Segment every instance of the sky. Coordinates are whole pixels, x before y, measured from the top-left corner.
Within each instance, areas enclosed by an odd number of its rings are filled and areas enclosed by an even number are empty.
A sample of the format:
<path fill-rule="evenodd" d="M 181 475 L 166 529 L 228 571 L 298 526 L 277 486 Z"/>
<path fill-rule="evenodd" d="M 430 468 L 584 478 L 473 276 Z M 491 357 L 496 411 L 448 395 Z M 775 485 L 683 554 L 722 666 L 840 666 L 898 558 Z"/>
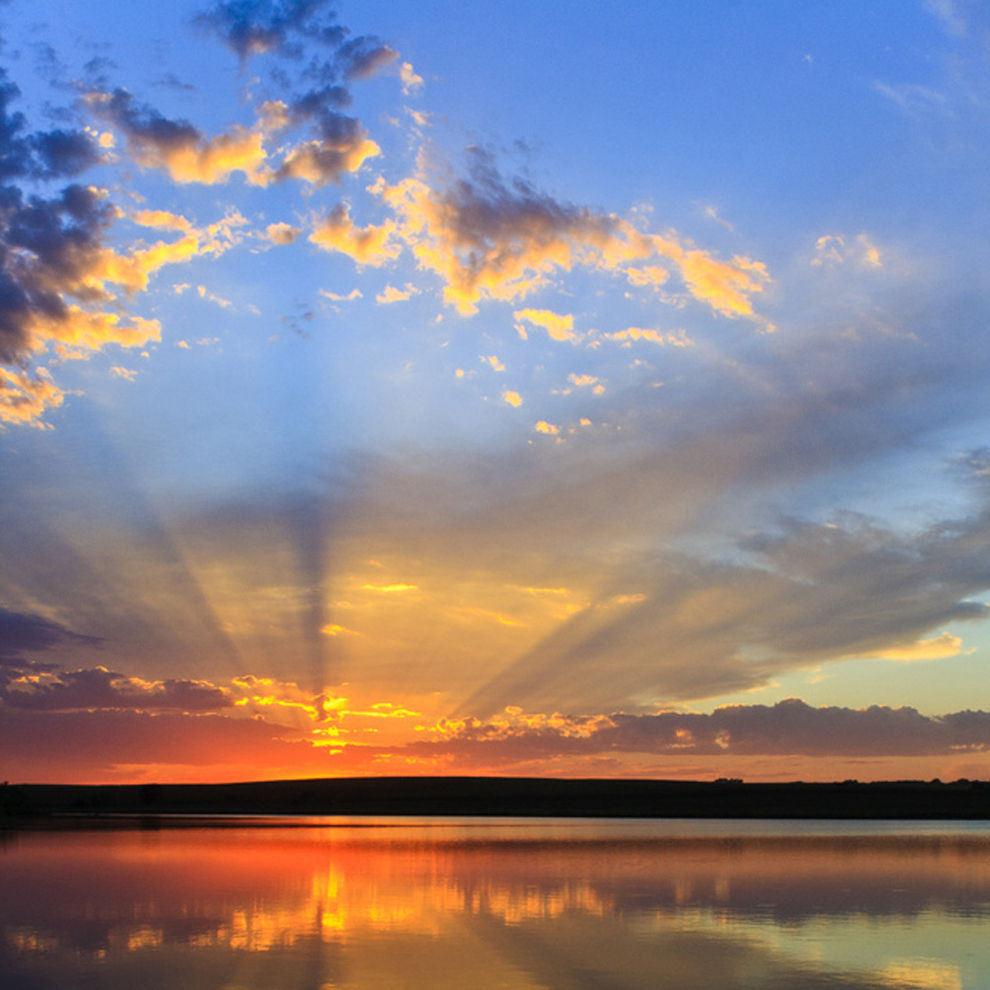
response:
<path fill-rule="evenodd" d="M 959 2 L 574 3 L 251 0 L 170 4 L 8 0 L 0 8 L 0 779 L 41 782 L 216 781 L 345 775 L 472 774 L 779 780 L 982 778 L 990 775 L 990 446 L 988 442 L 990 19 L 983 4 Z"/>

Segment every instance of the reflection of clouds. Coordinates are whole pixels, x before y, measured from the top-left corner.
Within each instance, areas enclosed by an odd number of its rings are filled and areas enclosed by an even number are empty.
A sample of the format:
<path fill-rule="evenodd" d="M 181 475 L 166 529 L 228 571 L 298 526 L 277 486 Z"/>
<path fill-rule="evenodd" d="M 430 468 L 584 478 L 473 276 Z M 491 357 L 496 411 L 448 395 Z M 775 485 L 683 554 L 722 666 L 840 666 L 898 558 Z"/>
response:
<path fill-rule="evenodd" d="M 237 967 L 239 986 L 271 986 L 267 958 L 305 969 L 342 988 L 378 985 L 431 986 L 430 973 L 455 973 L 479 986 L 646 987 L 663 970 L 681 990 L 753 986 L 952 990 L 968 985 L 945 945 L 980 956 L 979 928 L 990 907 L 990 846 L 984 838 L 911 837 L 586 839 L 542 843 L 531 826 L 520 840 L 445 839 L 449 831 L 383 829 L 371 839 L 365 829 L 274 829 L 141 833 L 25 835 L 6 852 L 0 882 L 0 958 L 11 961 L 14 987 L 27 986 L 39 966 L 68 986 L 79 966 L 99 967 L 112 987 L 136 957 L 151 971 L 181 963 L 202 976 L 220 965 Z"/>

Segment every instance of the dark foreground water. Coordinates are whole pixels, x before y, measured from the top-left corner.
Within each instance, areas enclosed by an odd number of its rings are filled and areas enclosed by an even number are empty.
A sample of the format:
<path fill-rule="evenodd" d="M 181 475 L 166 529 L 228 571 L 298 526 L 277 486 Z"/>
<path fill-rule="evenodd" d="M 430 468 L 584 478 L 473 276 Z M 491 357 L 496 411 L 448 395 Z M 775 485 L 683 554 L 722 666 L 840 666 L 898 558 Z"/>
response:
<path fill-rule="evenodd" d="M 0 833 L 0 985 L 5 990 L 53 988 L 340 990 L 594 988 L 673 988 L 683 990 L 866 988 L 917 990 L 986 990 L 990 982 L 990 823 L 949 824 L 535 820 L 309 820 L 198 827 Z"/>

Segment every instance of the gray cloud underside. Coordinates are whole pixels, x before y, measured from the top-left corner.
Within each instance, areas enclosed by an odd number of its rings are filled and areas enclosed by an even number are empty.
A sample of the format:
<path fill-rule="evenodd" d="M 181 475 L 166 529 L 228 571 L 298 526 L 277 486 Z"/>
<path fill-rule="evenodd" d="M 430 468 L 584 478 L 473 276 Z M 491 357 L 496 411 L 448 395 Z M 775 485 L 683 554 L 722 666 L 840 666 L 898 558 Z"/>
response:
<path fill-rule="evenodd" d="M 596 729 L 589 719 L 570 719 L 564 728 L 540 727 L 536 728 L 516 727 L 507 736 L 504 727 L 472 719 L 456 738 L 432 743 L 412 743 L 408 750 L 433 755 L 452 753 L 481 759 L 528 759 L 542 756 L 617 753 L 676 755 L 922 756 L 986 750 L 990 745 L 990 712 L 964 711 L 933 717 L 922 715 L 916 709 L 875 706 L 860 710 L 841 707 L 814 708 L 794 698 L 770 706 L 750 705 L 726 706 L 708 714 L 663 713 L 656 715 L 615 714 L 609 717 L 610 724 Z M 576 728 L 590 733 L 583 736 L 569 734 Z"/>
<path fill-rule="evenodd" d="M 214 685 L 186 679 L 170 679 L 157 683 L 137 682 L 122 674 L 101 667 L 60 672 L 55 680 L 28 687 L 17 685 L 0 690 L 0 699 L 6 705 L 16 708 L 43 711 L 94 710 L 96 709 L 151 710 L 172 709 L 187 712 L 213 712 L 232 705 L 229 694 Z"/>
<path fill-rule="evenodd" d="M 83 643 L 94 644 L 98 642 L 95 638 L 80 635 L 55 622 L 33 614 L 0 608 L 0 662 L 16 665 L 23 660 L 25 654 L 47 650 L 61 644 Z"/>
<path fill-rule="evenodd" d="M 29 326 L 36 317 L 57 321 L 66 317 L 66 304 L 61 294 L 62 287 L 73 285 L 95 251 L 101 246 L 104 233 L 114 217 L 113 207 L 88 188 L 73 184 L 54 195 L 25 194 L 20 183 L 73 177 L 99 161 L 99 153 L 89 136 L 83 131 L 56 130 L 28 132 L 26 117 L 10 107 L 20 92 L 0 68 L 0 284 L 0 361 L 11 364 L 25 359 L 29 341 Z"/>
<path fill-rule="evenodd" d="M 353 80 L 371 75 L 381 66 L 394 60 L 396 53 L 375 36 L 349 37 L 350 31 L 336 21 L 332 4 L 327 0 L 226 0 L 216 4 L 195 18 L 195 23 L 201 28 L 216 35 L 243 60 L 257 55 L 270 54 L 297 61 L 303 58 L 308 43 L 328 51 L 326 58 L 313 58 L 304 70 L 309 77 L 327 82 L 338 79 Z"/>

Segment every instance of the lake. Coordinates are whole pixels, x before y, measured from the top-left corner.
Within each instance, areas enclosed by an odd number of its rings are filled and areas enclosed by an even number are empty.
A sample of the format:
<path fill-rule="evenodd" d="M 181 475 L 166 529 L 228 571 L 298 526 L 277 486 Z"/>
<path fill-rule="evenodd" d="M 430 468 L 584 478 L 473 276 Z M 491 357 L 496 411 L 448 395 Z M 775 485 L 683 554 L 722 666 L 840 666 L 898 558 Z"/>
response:
<path fill-rule="evenodd" d="M 990 823 L 572 820 L 562 819 L 352 819 L 176 820 L 171 827 L 107 827 L 0 833 L 0 982 L 5 990 L 55 988 L 288 990 L 395 990 L 399 988 L 494 990 L 668 988 L 676 990 L 852 990 L 983 990 L 990 985 Z"/>

